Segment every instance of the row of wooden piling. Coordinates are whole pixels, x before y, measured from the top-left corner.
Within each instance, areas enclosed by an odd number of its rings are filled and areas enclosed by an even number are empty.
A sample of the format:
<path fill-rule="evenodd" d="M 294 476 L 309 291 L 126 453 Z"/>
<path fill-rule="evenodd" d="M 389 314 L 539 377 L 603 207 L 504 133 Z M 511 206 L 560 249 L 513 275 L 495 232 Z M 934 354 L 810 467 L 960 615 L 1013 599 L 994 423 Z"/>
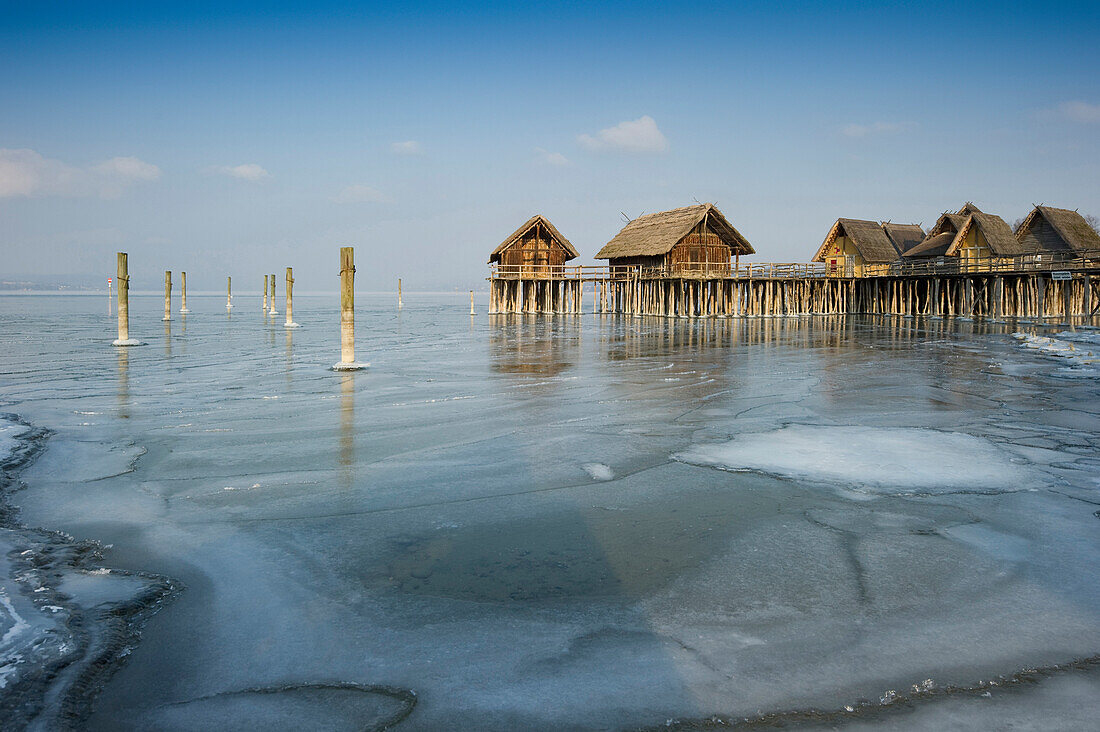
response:
<path fill-rule="evenodd" d="M 341 303 L 341 361 L 333 366 L 337 370 L 358 370 L 368 365 L 355 361 L 354 342 L 354 278 L 353 247 L 345 247 L 340 249 Z M 118 283 L 117 310 L 118 336 L 113 345 L 122 347 L 142 344 L 139 340 L 130 338 L 129 329 L 128 294 L 129 290 L 128 255 L 124 252 L 118 252 L 116 278 Z M 286 320 L 283 327 L 294 328 L 300 327 L 293 319 L 293 269 L 287 266 L 285 277 Z M 269 274 L 264 277 L 263 310 L 266 315 L 276 315 L 275 298 L 275 274 Z M 165 271 L 164 322 L 171 319 L 172 271 Z M 187 314 L 186 273 L 181 271 L 182 314 Z M 232 278 L 227 276 L 227 312 L 232 311 Z"/>
<path fill-rule="evenodd" d="M 680 317 L 876 314 L 1014 318 L 1092 316 L 1100 306 L 1100 294 L 1096 290 L 1096 278 L 1086 271 L 1056 281 L 1047 273 L 855 278 L 644 278 L 627 276 L 593 279 L 592 312 Z M 576 279 L 503 279 L 490 279 L 490 313 L 536 313 L 559 314 L 581 313 L 583 281 Z"/>

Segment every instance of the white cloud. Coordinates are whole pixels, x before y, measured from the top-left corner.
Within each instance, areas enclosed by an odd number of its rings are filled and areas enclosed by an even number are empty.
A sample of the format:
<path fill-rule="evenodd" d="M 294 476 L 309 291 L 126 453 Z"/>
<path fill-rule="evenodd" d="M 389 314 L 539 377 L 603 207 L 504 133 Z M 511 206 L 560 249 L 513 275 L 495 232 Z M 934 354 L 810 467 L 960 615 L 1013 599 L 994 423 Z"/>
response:
<path fill-rule="evenodd" d="M 542 164 L 559 167 L 569 166 L 570 162 L 564 155 L 558 152 L 552 152 L 537 146 L 534 150 L 538 162 Z"/>
<path fill-rule="evenodd" d="M 594 151 L 613 151 L 633 153 L 657 153 L 666 151 L 669 143 L 659 129 L 654 119 L 646 115 L 636 120 L 622 122 L 617 125 L 601 130 L 594 136 L 586 134 L 579 135 L 577 140 L 585 148 Z"/>
<path fill-rule="evenodd" d="M 862 138 L 874 135 L 887 134 L 894 134 L 906 131 L 915 128 L 917 124 L 910 122 L 903 122 L 899 123 L 887 122 L 876 122 L 868 125 L 851 123 L 845 126 L 840 130 L 845 136 L 853 138 Z"/>
<path fill-rule="evenodd" d="M 386 196 L 376 189 L 365 185 L 356 184 L 347 186 L 336 196 L 334 200 L 339 203 L 382 203 L 388 200 Z"/>
<path fill-rule="evenodd" d="M 1057 111 L 1065 118 L 1071 121 L 1081 123 L 1100 123 L 1100 104 L 1092 104 L 1078 100 L 1065 102 L 1058 106 Z"/>
<path fill-rule="evenodd" d="M 214 168 L 214 172 L 223 175 L 253 182 L 259 182 L 269 177 L 268 171 L 258 164 L 252 163 L 247 163 L 234 166 L 218 166 Z"/>
<path fill-rule="evenodd" d="M 89 167 L 73 166 L 56 159 L 46 158 L 34 150 L 0 148 L 0 197 L 65 196 L 98 196 L 102 198 L 116 198 L 131 184 L 156 180 L 162 174 L 158 167 L 134 157 L 117 157 Z"/>
<path fill-rule="evenodd" d="M 394 154 L 408 156 L 422 155 L 424 151 L 422 146 L 419 142 L 412 140 L 407 141 L 391 143 L 390 148 Z"/>

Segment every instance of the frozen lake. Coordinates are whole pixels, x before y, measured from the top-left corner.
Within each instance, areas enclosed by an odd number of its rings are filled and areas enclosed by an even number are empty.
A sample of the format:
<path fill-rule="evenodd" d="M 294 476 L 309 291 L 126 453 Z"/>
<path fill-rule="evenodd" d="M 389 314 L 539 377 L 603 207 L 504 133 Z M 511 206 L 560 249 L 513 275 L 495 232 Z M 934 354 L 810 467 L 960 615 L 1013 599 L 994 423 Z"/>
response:
<path fill-rule="evenodd" d="M 161 295 L 131 296 L 131 334 L 147 345 L 120 350 L 102 296 L 0 296 L 0 411 L 52 432 L 10 499 L 21 523 L 100 543 L 76 549 L 56 535 L 24 556 L 20 535 L 8 534 L 0 602 L 0 701 L 45 727 L 75 717 L 90 729 L 372 729 L 561 729 L 712 728 L 748 719 L 810 728 L 1083 727 L 1100 717 L 1100 365 L 1098 331 L 944 320 L 857 317 L 690 320 L 604 316 L 511 316 L 467 315 L 468 296 L 407 296 L 399 314 L 391 296 L 359 296 L 357 357 L 373 366 L 355 374 L 329 371 L 339 355 L 337 296 L 296 296 L 294 331 L 260 312 L 259 296 L 239 297 L 229 318 L 222 297 L 191 295 L 191 314 L 163 324 Z M 17 448 L 32 432 L 9 418 L 0 424 L 0 454 Z M 67 640 L 59 618 L 82 618 L 83 636 Z M 41 669 L 60 660 L 66 671 L 47 683 Z M 41 714 L 26 700 L 45 693 Z"/>

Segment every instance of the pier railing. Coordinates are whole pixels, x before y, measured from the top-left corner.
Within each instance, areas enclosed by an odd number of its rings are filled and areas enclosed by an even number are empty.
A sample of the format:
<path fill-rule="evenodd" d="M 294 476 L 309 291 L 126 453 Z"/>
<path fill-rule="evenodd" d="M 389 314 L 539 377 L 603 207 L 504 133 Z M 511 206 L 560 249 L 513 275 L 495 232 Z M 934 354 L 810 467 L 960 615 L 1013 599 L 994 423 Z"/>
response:
<path fill-rule="evenodd" d="M 605 281 L 668 279 L 805 279 L 827 278 L 858 279 L 873 277 L 910 277 L 959 275 L 988 273 L 1021 274 L 1058 271 L 1100 271 L 1100 250 L 1061 253 L 1047 252 L 1017 256 L 968 259 L 949 257 L 913 261 L 901 260 L 890 263 L 876 264 L 865 263 L 854 268 L 840 267 L 832 269 L 825 263 L 793 263 L 679 262 L 658 266 L 632 265 L 490 265 L 490 279 L 513 280 L 560 280 Z"/>

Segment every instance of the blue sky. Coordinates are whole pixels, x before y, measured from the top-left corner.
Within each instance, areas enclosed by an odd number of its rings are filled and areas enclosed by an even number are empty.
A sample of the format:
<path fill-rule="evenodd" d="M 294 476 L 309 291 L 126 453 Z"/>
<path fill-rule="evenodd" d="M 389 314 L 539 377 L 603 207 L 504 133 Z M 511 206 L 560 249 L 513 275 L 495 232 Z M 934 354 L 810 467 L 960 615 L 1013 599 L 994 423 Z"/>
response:
<path fill-rule="evenodd" d="M 314 2 L 307 5 L 90 3 L 4 3 L 0 26 L 0 243 L 0 275 L 109 273 L 117 249 L 130 252 L 135 285 L 155 287 L 165 269 L 188 270 L 192 289 L 219 289 L 226 273 L 244 283 L 293 265 L 300 289 L 334 289 L 338 246 L 355 245 L 360 284 L 366 289 L 386 289 L 401 275 L 411 290 L 479 286 L 488 252 L 532 213 L 544 213 L 576 244 L 586 263 L 629 215 L 713 200 L 756 247 L 759 261 L 805 261 L 838 216 L 932 223 L 939 213 L 968 199 L 1011 222 L 1039 202 L 1100 214 L 1100 7 L 1094 3 L 978 3 L 558 4 L 537 6 L 485 3 L 407 5 Z"/>

